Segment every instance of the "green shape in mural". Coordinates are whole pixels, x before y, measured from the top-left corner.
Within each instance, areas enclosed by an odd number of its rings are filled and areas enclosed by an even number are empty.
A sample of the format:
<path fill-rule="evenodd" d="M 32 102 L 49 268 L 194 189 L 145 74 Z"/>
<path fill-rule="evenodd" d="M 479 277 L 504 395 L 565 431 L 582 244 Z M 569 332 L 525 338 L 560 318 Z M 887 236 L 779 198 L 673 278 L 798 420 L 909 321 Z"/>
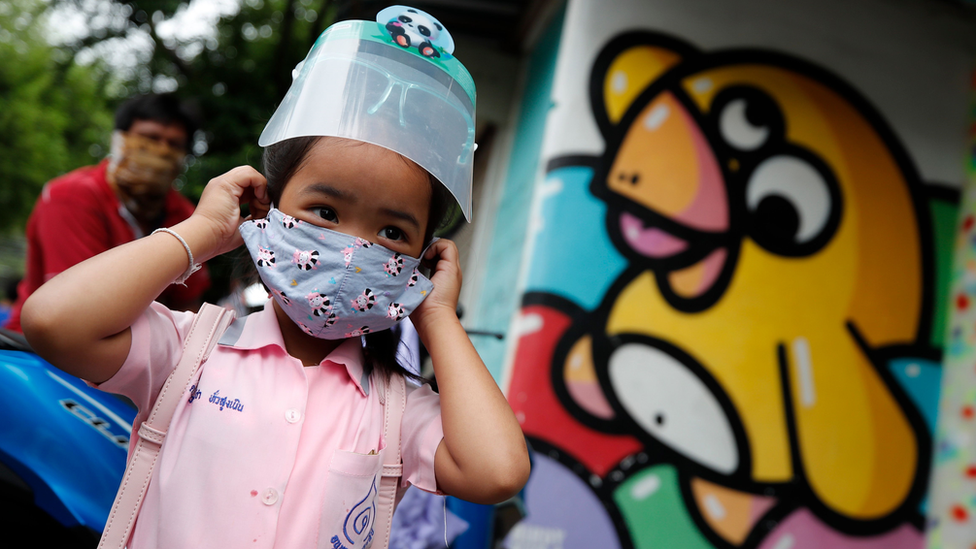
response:
<path fill-rule="evenodd" d="M 647 468 L 635 474 L 624 482 L 614 491 L 613 498 L 630 530 L 635 549 L 656 549 L 667 548 L 698 549 L 714 549 L 714 546 L 705 539 L 687 512 L 680 490 L 677 472 L 672 465 L 659 465 Z"/>

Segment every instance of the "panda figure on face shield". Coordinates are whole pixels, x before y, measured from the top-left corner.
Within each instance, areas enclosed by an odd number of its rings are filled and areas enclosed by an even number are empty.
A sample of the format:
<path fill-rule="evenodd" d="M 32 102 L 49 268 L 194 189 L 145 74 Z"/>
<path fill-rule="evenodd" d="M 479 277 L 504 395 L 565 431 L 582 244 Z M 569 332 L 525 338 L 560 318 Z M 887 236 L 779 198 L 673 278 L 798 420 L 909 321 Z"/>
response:
<path fill-rule="evenodd" d="M 386 23 L 386 28 L 396 44 L 404 48 L 416 47 L 423 56 L 436 58 L 441 56 L 435 43 L 444 27 L 437 20 L 425 13 L 412 8 L 406 8 Z"/>

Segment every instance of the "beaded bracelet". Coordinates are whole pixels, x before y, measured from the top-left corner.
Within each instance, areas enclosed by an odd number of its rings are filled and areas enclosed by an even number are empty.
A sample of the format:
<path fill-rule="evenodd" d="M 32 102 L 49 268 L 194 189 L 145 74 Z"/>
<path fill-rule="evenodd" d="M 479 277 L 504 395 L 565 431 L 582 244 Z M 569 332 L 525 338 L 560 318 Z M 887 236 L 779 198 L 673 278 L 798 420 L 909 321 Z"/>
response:
<path fill-rule="evenodd" d="M 186 241 L 176 232 L 168 228 L 160 228 L 153 231 L 151 235 L 161 232 L 169 234 L 177 238 L 184 248 L 188 256 L 189 264 L 185 272 L 172 283 L 176 284 L 185 285 L 186 280 L 194 273 L 200 269 L 201 269 L 202 265 L 198 263 L 194 263 L 194 257 L 190 248 Z"/>

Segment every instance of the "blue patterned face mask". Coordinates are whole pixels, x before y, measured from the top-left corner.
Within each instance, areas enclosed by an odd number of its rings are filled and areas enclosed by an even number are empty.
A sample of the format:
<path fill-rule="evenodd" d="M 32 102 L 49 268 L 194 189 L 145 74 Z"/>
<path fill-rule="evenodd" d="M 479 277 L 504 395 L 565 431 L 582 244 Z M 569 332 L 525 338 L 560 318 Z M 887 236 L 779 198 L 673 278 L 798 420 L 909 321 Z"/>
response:
<path fill-rule="evenodd" d="M 342 339 L 388 329 L 411 313 L 433 289 L 432 283 L 417 270 L 419 259 L 406 256 L 360 238 L 320 227 L 294 218 L 272 208 L 266 218 L 243 222 L 239 229 L 261 278 L 285 313 L 307 334 L 324 339 Z"/>

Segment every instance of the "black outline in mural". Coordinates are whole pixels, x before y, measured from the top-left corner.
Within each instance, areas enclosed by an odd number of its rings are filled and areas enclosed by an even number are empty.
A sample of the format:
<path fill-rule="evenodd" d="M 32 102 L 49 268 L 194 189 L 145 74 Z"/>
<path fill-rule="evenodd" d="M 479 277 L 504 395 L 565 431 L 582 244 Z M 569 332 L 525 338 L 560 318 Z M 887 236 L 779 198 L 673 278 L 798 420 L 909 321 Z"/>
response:
<path fill-rule="evenodd" d="M 702 534 L 717 547 L 736 549 L 757 547 L 781 520 L 803 506 L 835 530 L 854 536 L 875 535 L 907 523 L 922 531 L 925 523 L 917 508 L 927 489 L 932 439 L 923 416 L 886 366 L 892 358 L 914 357 L 938 361 L 941 353 L 929 346 L 933 321 L 935 282 L 933 227 L 928 204 L 930 199 L 958 202 L 958 191 L 922 183 L 913 162 L 882 116 L 857 90 L 824 68 L 784 54 L 754 48 L 704 52 L 680 39 L 655 32 L 635 31 L 623 33 L 606 44 L 593 64 L 589 86 L 592 114 L 606 142 L 603 155 L 574 154 L 552 158 L 547 164 L 547 173 L 575 165 L 593 169 L 590 191 L 607 205 L 606 228 L 615 247 L 629 262 L 613 282 L 594 311 L 586 311 L 561 296 L 539 292 L 524 294 L 522 305 L 543 305 L 568 314 L 572 324 L 560 337 L 552 357 L 551 380 L 558 400 L 580 424 L 602 433 L 630 435 L 642 443 L 644 460 L 637 464 L 630 456 L 608 472 L 601 486 L 593 488 L 611 509 L 613 488 L 643 468 L 663 462 L 677 467 L 686 508 Z M 733 425 L 741 463 L 732 475 L 718 474 L 654 439 L 627 416 L 610 387 L 606 364 L 612 350 L 627 342 L 637 341 L 665 347 L 671 345 L 640 334 L 605 335 L 605 325 L 619 294 L 636 277 L 652 271 L 661 292 L 675 309 L 690 313 L 708 309 L 720 299 L 734 275 L 740 242 L 757 230 L 744 206 L 745 184 L 762 159 L 784 154 L 803 159 L 826 181 L 833 203 L 829 218 L 816 238 L 793 250 L 778 248 L 783 242 L 757 242 L 771 252 L 789 256 L 811 255 L 828 243 L 843 219 L 843 205 L 836 177 L 827 164 L 813 152 L 785 141 L 782 127 L 776 124 L 777 109 L 764 109 L 770 117 L 770 139 L 754 151 L 737 151 L 721 138 L 718 119 L 722 109 L 712 108 L 703 116 L 678 84 L 683 78 L 715 67 L 757 63 L 787 69 L 815 80 L 846 100 L 877 133 L 906 182 L 916 218 L 921 257 L 921 303 L 915 340 L 879 349 L 870 348 L 855 326 L 848 321 L 848 331 L 878 373 L 914 431 L 918 447 L 916 475 L 908 494 L 897 509 L 875 520 L 857 520 L 837 513 L 818 501 L 805 480 L 791 408 L 790 374 L 783 343 L 777 348 L 795 478 L 785 483 L 759 483 L 750 478 L 751 461 L 738 414 L 729 398 L 718 399 Z M 689 229 L 608 191 L 605 184 L 612 162 L 629 127 L 651 99 L 666 90 L 687 108 L 717 155 L 729 201 L 729 231 L 719 234 Z M 611 63 L 623 50 L 636 45 L 661 46 L 677 53 L 682 60 L 652 81 L 629 106 L 619 123 L 612 124 L 603 106 L 603 78 Z M 755 523 L 742 545 L 734 545 L 715 533 L 704 519 L 691 491 L 691 479 L 696 477 L 737 491 L 774 497 L 779 501 Z M 573 345 L 584 335 L 592 336 L 594 364 L 602 390 L 615 414 L 612 418 L 596 418 L 572 399 L 562 377 L 566 359 Z M 695 243 L 698 249 L 664 260 L 655 260 L 633 253 L 614 226 L 617 213 L 627 210 Z M 729 251 L 723 271 L 707 293 L 690 300 L 672 293 L 666 277 L 670 270 L 692 264 L 721 246 Z M 753 98 L 761 102 L 759 89 L 741 86 L 717 94 L 714 102 Z M 677 354 L 711 389 L 715 384 L 686 349 Z M 621 545 L 632 544 L 619 512 L 610 512 L 621 534 Z M 534 439 L 535 444 L 566 454 L 552 443 Z M 730 169 L 729 159 L 735 159 L 736 170 Z"/>

